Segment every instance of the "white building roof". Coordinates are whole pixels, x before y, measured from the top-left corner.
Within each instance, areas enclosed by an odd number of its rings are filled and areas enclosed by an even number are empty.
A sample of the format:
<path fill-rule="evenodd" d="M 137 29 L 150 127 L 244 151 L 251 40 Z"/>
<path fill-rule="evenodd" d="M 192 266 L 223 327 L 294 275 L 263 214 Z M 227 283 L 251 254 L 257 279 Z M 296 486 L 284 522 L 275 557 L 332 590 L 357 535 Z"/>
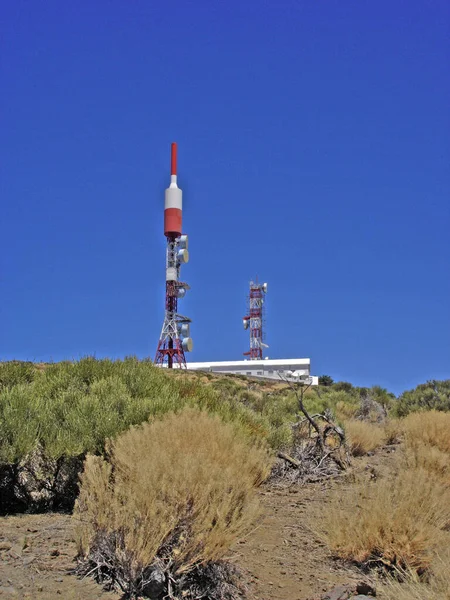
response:
<path fill-rule="evenodd" d="M 198 369 L 218 368 L 222 367 L 243 368 L 252 368 L 286 366 L 288 365 L 293 367 L 308 366 L 310 365 L 310 358 L 293 358 L 291 359 L 274 359 L 252 360 L 230 361 L 203 362 L 187 363 L 187 368 Z"/>

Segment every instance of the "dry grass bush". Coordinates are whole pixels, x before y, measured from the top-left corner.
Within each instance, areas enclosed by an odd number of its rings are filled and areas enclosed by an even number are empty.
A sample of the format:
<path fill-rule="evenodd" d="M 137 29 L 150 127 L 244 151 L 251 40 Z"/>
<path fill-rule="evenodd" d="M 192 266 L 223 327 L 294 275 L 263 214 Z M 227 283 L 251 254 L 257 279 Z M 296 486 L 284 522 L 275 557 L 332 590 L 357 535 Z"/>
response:
<path fill-rule="evenodd" d="M 418 413 L 410 413 L 402 422 L 405 443 L 404 454 L 407 468 L 421 467 L 430 473 L 438 477 L 442 484 L 450 486 L 450 414 L 434 411 Z"/>
<path fill-rule="evenodd" d="M 392 577 L 385 581 L 378 588 L 378 596 L 383 600 L 450 600 L 450 552 L 448 548 L 434 558 L 429 575 L 425 578 L 421 578 L 415 573 L 410 571 L 403 576 L 401 580 L 397 577 Z"/>
<path fill-rule="evenodd" d="M 441 484 L 450 488 L 450 454 L 444 452 L 435 447 L 420 442 L 412 445 L 406 445 L 403 453 L 405 460 L 406 468 L 422 468 L 432 475 L 436 476 L 439 480 Z"/>
<path fill-rule="evenodd" d="M 426 571 L 430 566 L 435 549 L 450 544 L 450 534 L 445 529 L 449 522 L 450 514 L 450 491 L 421 468 L 397 472 L 393 477 L 379 480 L 368 487 L 367 484 L 353 487 L 345 491 L 341 489 L 332 499 L 331 506 L 322 517 L 324 539 L 329 546 L 339 557 L 361 564 L 380 563 L 396 569 L 410 569 L 419 573 Z"/>
<path fill-rule="evenodd" d="M 122 434 L 108 446 L 108 460 L 92 455 L 87 457 L 74 514 L 77 521 L 77 539 L 80 561 L 88 571 L 93 569 L 99 578 L 109 577 L 113 584 L 132 596 L 141 593 L 148 570 L 157 564 L 172 581 L 202 564 L 221 559 L 235 540 L 250 530 L 258 513 L 255 489 L 270 473 L 271 461 L 267 449 L 261 445 L 250 445 L 248 440 L 236 427 L 197 409 L 188 408 L 177 414 L 170 414 Z M 102 561 L 109 565 L 105 572 Z"/>
<path fill-rule="evenodd" d="M 387 420 L 384 425 L 384 429 L 385 439 L 386 444 L 395 444 L 400 443 L 403 439 L 404 434 L 403 421 L 397 418 L 393 418 Z"/>
<path fill-rule="evenodd" d="M 437 411 L 426 411 L 428 412 L 412 413 L 403 419 L 403 426 L 405 433 L 405 439 L 407 446 L 413 446 L 418 443 L 422 443 L 437 448 L 441 451 L 450 454 L 450 413 L 446 413 Z"/>
<path fill-rule="evenodd" d="M 351 454 L 354 456 L 360 456 L 372 451 L 381 446 L 385 441 L 385 434 L 383 429 L 378 425 L 372 423 L 356 420 L 350 420 L 345 422 L 345 429 Z"/>

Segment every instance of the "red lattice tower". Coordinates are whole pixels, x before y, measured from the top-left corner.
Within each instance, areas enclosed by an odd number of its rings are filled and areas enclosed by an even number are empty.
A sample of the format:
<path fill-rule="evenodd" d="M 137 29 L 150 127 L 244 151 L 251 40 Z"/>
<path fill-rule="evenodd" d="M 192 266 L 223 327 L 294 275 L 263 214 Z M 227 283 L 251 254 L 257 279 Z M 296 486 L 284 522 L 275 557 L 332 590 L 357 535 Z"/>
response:
<path fill-rule="evenodd" d="M 155 357 L 155 363 L 159 365 L 167 364 L 168 368 L 178 365 L 180 367 L 186 367 L 185 352 L 192 351 L 193 343 L 190 334 L 190 319 L 178 313 L 178 299 L 183 298 L 190 285 L 179 281 L 180 269 L 181 265 L 188 262 L 189 258 L 188 247 L 188 236 L 182 233 L 182 191 L 177 184 L 177 146 L 173 142 L 171 150 L 171 182 L 165 193 L 164 228 L 164 234 L 167 240 L 166 259 L 166 283 L 165 314 L 164 321 Z"/>
<path fill-rule="evenodd" d="M 267 283 L 260 283 L 251 281 L 248 299 L 248 313 L 243 319 L 244 328 L 250 330 L 250 350 L 244 353 L 244 356 L 249 356 L 250 360 L 261 360 L 263 357 L 263 348 L 269 347 L 264 342 L 264 322 L 265 308 L 264 310 L 265 295 L 267 291 Z"/>

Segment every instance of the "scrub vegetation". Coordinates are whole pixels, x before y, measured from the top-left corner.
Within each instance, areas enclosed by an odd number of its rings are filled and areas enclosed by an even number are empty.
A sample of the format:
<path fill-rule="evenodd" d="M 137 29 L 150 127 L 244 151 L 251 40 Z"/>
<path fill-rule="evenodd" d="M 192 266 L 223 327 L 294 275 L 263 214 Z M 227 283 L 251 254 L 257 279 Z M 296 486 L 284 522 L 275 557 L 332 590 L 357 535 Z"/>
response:
<path fill-rule="evenodd" d="M 410 414 L 405 418 L 395 422 L 395 438 L 402 440 L 400 451 L 392 461 L 391 468 L 385 476 L 374 480 L 368 486 L 366 482 L 340 489 L 332 495 L 329 507 L 324 514 L 319 527 L 322 537 L 335 555 L 364 567 L 380 567 L 391 575 L 382 586 L 380 595 L 388 600 L 419 599 L 448 600 L 450 596 L 450 564 L 449 560 L 450 536 L 450 413 L 432 410 Z"/>
<path fill-rule="evenodd" d="M 353 419 L 345 422 L 345 430 L 348 437 L 348 443 L 353 456 L 361 456 L 373 451 L 382 445 L 386 439 L 386 435 L 384 429 L 378 425 L 368 422 Z"/>
<path fill-rule="evenodd" d="M 265 438 L 269 437 L 270 427 L 267 419 L 246 407 L 229 393 L 224 397 L 213 388 L 204 384 L 196 377 L 171 376 L 154 367 L 152 363 L 131 358 L 122 361 L 100 360 L 86 358 L 76 362 L 64 362 L 38 367 L 25 363 L 3 363 L 0 368 L 0 464 L 18 462 L 39 446 L 48 458 L 57 459 L 63 456 L 77 456 L 88 452 L 95 453 L 103 452 L 106 439 L 114 437 L 131 426 L 172 411 L 177 411 L 186 406 L 196 406 L 213 413 L 217 413 L 226 422 L 232 422 L 250 435 Z"/>
<path fill-rule="evenodd" d="M 249 531 L 259 513 L 255 489 L 269 474 L 271 462 L 267 448 L 260 444 L 253 444 L 231 425 L 196 409 L 187 408 L 177 414 L 171 413 L 158 420 L 133 428 L 108 445 L 106 458 L 88 455 L 81 481 L 81 489 L 74 515 L 78 523 L 77 536 L 82 573 L 96 571 L 97 578 L 103 582 L 108 581 L 133 597 L 143 593 L 158 572 L 162 581 L 172 583 L 174 594 L 182 593 L 187 574 L 197 568 L 222 559 L 232 543 Z"/>
<path fill-rule="evenodd" d="M 258 513 L 255 490 L 272 472 L 268 485 L 322 480 L 335 476 L 357 461 L 368 461 L 380 451 L 389 457 L 389 469 L 364 481 L 353 474 L 334 483 L 316 529 L 334 557 L 360 566 L 366 573 L 374 568 L 383 575 L 378 595 L 386 600 L 413 598 L 449 600 L 450 579 L 448 555 L 450 544 L 450 411 L 450 381 L 431 381 L 397 397 L 380 387 L 363 388 L 322 375 L 320 387 L 301 388 L 284 381 L 259 381 L 248 377 L 157 369 L 150 361 L 85 358 L 79 361 L 44 365 L 19 362 L 0 363 L 0 511 L 71 508 L 80 490 L 75 511 L 80 572 L 135 596 L 159 589 L 170 597 L 238 598 L 230 568 L 221 562 L 231 545 L 251 528 Z M 58 494 L 66 497 L 66 503 L 55 500 Z"/>
<path fill-rule="evenodd" d="M 411 569 L 420 574 L 425 572 L 430 566 L 435 552 L 450 543 L 450 536 L 446 528 L 450 523 L 450 494 L 448 489 L 423 469 L 397 470 L 392 475 L 375 482 L 370 486 L 366 484 L 353 486 L 348 491 L 339 490 L 323 517 L 326 540 L 331 549 L 340 557 L 361 564 L 381 564 L 400 570 Z"/>

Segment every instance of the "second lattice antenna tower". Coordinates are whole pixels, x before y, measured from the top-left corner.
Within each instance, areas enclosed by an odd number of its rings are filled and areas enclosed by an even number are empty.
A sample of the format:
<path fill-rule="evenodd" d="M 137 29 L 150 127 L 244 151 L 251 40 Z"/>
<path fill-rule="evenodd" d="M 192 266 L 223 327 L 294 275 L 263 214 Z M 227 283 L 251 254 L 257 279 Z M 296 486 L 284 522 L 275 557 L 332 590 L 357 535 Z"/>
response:
<path fill-rule="evenodd" d="M 248 313 L 243 319 L 243 323 L 244 329 L 250 330 L 250 350 L 244 353 L 244 356 L 248 356 L 251 360 L 259 360 L 263 358 L 263 349 L 269 346 L 264 343 L 265 307 L 264 309 L 265 295 L 267 292 L 267 283 L 260 283 L 256 282 L 250 281 L 250 286 L 248 300 Z"/>

